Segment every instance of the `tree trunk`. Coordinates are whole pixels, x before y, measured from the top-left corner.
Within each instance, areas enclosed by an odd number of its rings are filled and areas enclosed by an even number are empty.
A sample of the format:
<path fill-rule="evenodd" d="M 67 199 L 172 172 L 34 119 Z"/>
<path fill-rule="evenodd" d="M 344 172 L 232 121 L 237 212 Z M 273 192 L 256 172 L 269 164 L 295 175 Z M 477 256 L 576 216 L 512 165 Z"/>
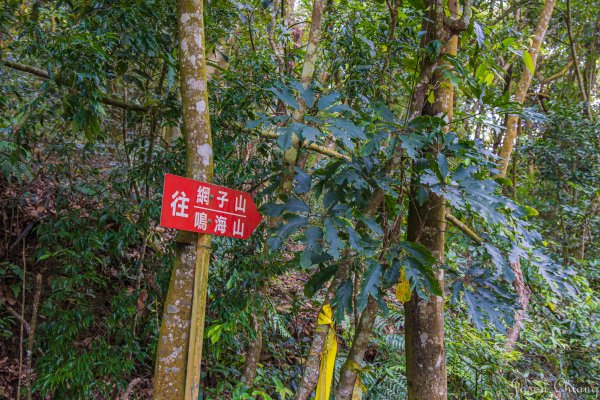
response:
<path fill-rule="evenodd" d="M 313 5 L 311 22 L 308 41 L 300 81 L 305 89 L 312 83 L 317 57 L 317 52 L 322 30 L 322 21 L 324 4 L 324 0 L 314 0 Z M 283 194 L 291 192 L 294 175 L 294 170 L 298 159 L 300 142 L 298 135 L 292 134 L 292 146 L 284 152 L 284 158 L 285 166 L 282 175 L 280 189 Z M 299 99 L 300 109 L 293 112 L 292 116 L 294 121 L 299 122 L 303 120 L 307 106 L 302 99 Z"/>
<path fill-rule="evenodd" d="M 318 381 L 319 376 L 320 364 L 327 335 L 329 334 L 330 325 L 323 324 L 316 326 L 307 358 L 303 368 L 303 373 L 301 381 L 295 396 L 295 400 L 308 400 Z M 346 266 L 340 266 L 329 287 L 324 299 L 323 304 L 330 304 L 333 300 L 335 296 L 336 290 L 341 282 L 346 278 L 348 272 Z"/>
<path fill-rule="evenodd" d="M 506 345 L 507 349 L 512 349 L 515 345 L 518 339 L 526 314 L 526 310 L 529 304 L 531 292 L 529 288 L 525 283 L 520 263 L 516 262 L 510 264 L 512 270 L 515 276 L 513 283 L 513 286 L 516 292 L 521 309 L 517 310 L 515 313 L 515 321 L 512 327 L 507 330 L 507 340 Z"/>
<path fill-rule="evenodd" d="M 515 279 L 512 284 L 519 298 L 519 302 L 522 309 L 515 313 L 515 321 L 512 327 L 508 331 L 507 349 L 511 349 L 517 341 L 525 316 L 527 306 L 529 302 L 530 290 L 526 287 L 523 279 L 516 279 L 523 276 L 520 264 L 516 263 L 510 266 L 515 272 Z M 519 119 L 517 115 L 509 115 L 506 122 L 506 131 L 500 153 L 501 161 L 499 177 L 506 177 L 508 167 L 516 138 Z M 530 53 L 535 67 L 538 55 L 553 12 L 556 0 L 546 0 L 539 19 L 532 45 Z M 532 79 L 532 75 L 527 68 L 524 68 L 515 95 L 515 101 L 520 104 L 523 104 Z"/>
<path fill-rule="evenodd" d="M 369 344 L 371 333 L 379 307 L 375 298 L 369 297 L 368 303 L 361 316 L 358 324 L 356 328 L 356 332 L 353 343 L 347 358 L 343 365 L 340 374 L 340 378 L 334 396 L 335 400 L 348 400 L 352 399 L 357 377 L 361 369 L 364 356 Z"/>
<path fill-rule="evenodd" d="M 592 118 L 591 110 L 590 105 L 585 86 L 584 78 L 583 77 L 579 65 L 577 53 L 573 36 L 572 27 L 572 21 L 571 4 L 570 0 L 566 0 L 567 15 L 566 18 L 567 29 L 569 40 L 570 46 L 571 56 L 574 61 L 574 65 L 579 89 L 584 103 L 585 111 L 587 118 L 591 120 Z"/>
<path fill-rule="evenodd" d="M 316 61 L 318 44 L 321 36 L 324 0 L 314 0 L 312 14 L 308 43 L 301 75 L 301 82 L 306 89 L 311 84 L 313 77 Z M 279 196 L 281 197 L 291 193 L 300 144 L 300 140 L 298 136 L 293 133 L 292 140 L 292 146 L 284 152 L 284 161 L 285 165 L 281 177 L 279 189 Z M 253 383 L 260 354 L 262 347 L 262 334 L 257 331 L 257 335 L 248 345 L 246 353 L 247 357 L 242 378 L 246 385 L 250 385 Z M 300 110 L 295 110 L 292 116 L 295 121 L 301 121 L 304 117 L 306 110 L 306 106 L 300 98 Z M 260 320 L 255 325 L 259 330 L 262 329 Z"/>
<path fill-rule="evenodd" d="M 430 345 L 422 349 L 418 357 L 414 351 L 408 356 L 410 343 L 407 336 L 407 362 L 407 375 L 409 379 L 409 399 L 432 400 L 446 398 L 446 381 L 445 358 L 443 339 L 443 300 L 433 298 L 427 303 L 413 294 L 413 307 L 421 312 L 412 319 L 407 311 L 407 331 L 412 328 L 412 333 L 425 340 Z M 427 58 L 422 61 L 420 76 L 414 88 L 413 97 L 408 112 L 408 121 L 422 114 L 435 115 L 439 112 L 447 114 L 448 119 L 452 120 L 453 100 L 453 85 L 442 79 L 442 72 L 438 70 L 440 59 L 432 60 Z M 449 6 L 451 20 L 445 20 L 443 2 L 438 0 L 428 2 L 430 12 L 424 23 L 424 30 L 428 33 L 423 37 L 421 45 L 425 47 L 430 41 L 435 39 L 449 42 L 444 46 L 446 54 L 456 54 L 457 38 L 451 34 L 465 30 L 469 25 L 471 10 L 470 2 L 466 0 L 462 17 L 457 20 L 458 6 L 455 0 L 451 0 Z M 340 382 L 336 390 L 336 399 L 345 400 L 351 398 L 358 373 L 362 363 L 378 308 L 375 300 L 370 298 L 358 324 L 353 345 L 340 373 Z M 430 195 L 430 199 L 421 211 L 428 210 L 429 217 L 416 213 L 413 206 L 412 215 L 409 207 L 409 229 L 419 235 L 409 235 L 408 240 L 418 241 L 426 245 L 434 243 L 436 247 L 431 251 L 443 262 L 445 215 L 444 199 Z M 435 87 L 435 107 L 424 107 L 426 95 L 430 87 Z M 420 215 L 426 224 L 411 227 L 410 217 L 415 221 Z M 423 364 L 428 375 L 435 378 L 435 383 L 420 375 Z M 432 389 L 419 392 L 416 381 L 425 382 L 422 387 Z M 429 241 L 423 241 L 422 236 L 434 237 Z M 434 363 L 417 364 L 433 359 Z M 399 164 L 399 160 L 393 160 L 396 168 Z M 416 388 L 411 391 L 411 381 Z M 450 52 L 454 47 L 454 53 Z"/>
<path fill-rule="evenodd" d="M 245 385 L 250 386 L 253 384 L 256 374 L 257 366 L 260 360 L 260 356 L 262 352 L 263 341 L 262 328 L 262 315 L 251 315 L 251 323 L 256 335 L 254 338 L 251 337 L 246 349 L 246 361 L 244 366 L 241 380 Z M 265 283 L 257 292 L 258 296 L 261 297 L 267 293 L 267 284 Z"/>
<path fill-rule="evenodd" d="M 195 280 L 197 271 L 207 272 L 210 253 L 210 240 L 208 236 L 181 232 L 177 239 L 175 262 L 168 291 L 163 308 L 163 316 L 158 344 L 154 383 L 154 399 L 176 400 L 184 398 L 188 353 L 190 341 L 190 331 L 192 320 L 192 306 Z M 184 136 L 187 158 L 187 177 L 206 182 L 212 181 L 213 173 L 212 143 L 209 116 L 205 56 L 203 10 L 202 0 L 178 0 L 179 55 Z M 201 348 L 191 356 L 201 359 Z M 197 391 L 197 379 L 193 383 Z M 204 326 L 195 328 L 201 330 Z M 200 373 L 198 369 L 194 374 Z"/>
<path fill-rule="evenodd" d="M 427 301 L 414 292 L 405 306 L 406 363 L 408 392 L 408 399 L 421 400 L 446 400 L 447 394 L 446 357 L 444 339 L 444 297 L 431 295 Z M 428 199 L 420 206 L 415 200 L 419 185 L 412 185 L 412 190 L 407 223 L 407 241 L 420 243 L 429 249 L 436 258 L 439 265 L 443 264 L 444 260 L 445 229 L 446 225 L 445 199 L 430 192 Z M 444 131 L 448 131 L 453 117 L 454 87 L 448 79 L 444 78 L 443 70 L 449 68 L 448 63 L 441 63 L 441 68 L 436 68 L 433 77 L 435 100 L 432 107 L 426 107 L 423 113 L 433 115 L 446 114 L 448 123 Z M 443 54 L 457 56 L 458 36 L 453 34 L 444 45 Z M 450 0 L 448 5 L 451 15 L 456 16 L 459 8 L 457 0 Z M 435 271 L 441 288 L 444 288 L 444 276 L 442 268 Z M 434 147 L 430 150 L 435 153 L 438 149 Z M 446 35 L 442 31 L 435 36 Z M 443 28 L 435 26 L 436 31 Z"/>
<path fill-rule="evenodd" d="M 257 368 L 262 350 L 263 339 L 262 334 L 262 320 L 259 316 L 253 315 L 251 318 L 251 323 L 256 336 L 253 339 L 251 336 L 246 352 L 246 361 L 244 365 L 244 369 L 242 375 L 242 382 L 249 387 L 254 381 L 256 376 Z"/>
<path fill-rule="evenodd" d="M 506 123 L 506 131 L 500 153 L 501 158 L 500 172 L 499 177 L 506 177 L 507 171 L 513 149 L 514 143 L 517 133 L 518 116 L 514 115 L 508 115 Z M 534 71 L 536 64 L 538 55 L 552 15 L 556 0 L 546 0 L 540 16 L 532 44 L 530 54 L 533 61 Z M 524 68 L 517 87 L 515 95 L 515 102 L 523 105 L 532 79 L 532 75 L 528 69 Z"/>

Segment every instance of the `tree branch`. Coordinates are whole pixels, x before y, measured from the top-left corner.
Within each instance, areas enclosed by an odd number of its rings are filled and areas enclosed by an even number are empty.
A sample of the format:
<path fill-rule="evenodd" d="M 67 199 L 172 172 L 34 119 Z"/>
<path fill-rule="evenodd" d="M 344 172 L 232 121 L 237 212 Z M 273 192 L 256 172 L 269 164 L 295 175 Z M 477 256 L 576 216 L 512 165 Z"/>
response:
<path fill-rule="evenodd" d="M 446 219 L 453 225 L 459 229 L 475 242 L 480 245 L 483 243 L 483 239 L 479 236 L 469 227 L 457 218 L 450 213 L 446 211 Z"/>
<path fill-rule="evenodd" d="M 448 16 L 444 16 L 444 26 L 453 34 L 466 30 L 470 25 L 472 10 L 471 4 L 471 0 L 465 0 L 463 6 L 463 10 L 462 17 L 456 19 Z"/>
<path fill-rule="evenodd" d="M 10 68 L 23 72 L 25 72 L 43 79 L 47 80 L 51 79 L 49 75 L 46 71 L 35 67 L 17 63 L 3 59 L 2 64 Z M 113 97 L 109 96 L 101 96 L 101 102 L 105 104 L 124 109 L 142 112 L 146 112 L 150 109 L 148 107 L 136 104 L 128 103 Z"/>
<path fill-rule="evenodd" d="M 573 64 L 573 59 L 569 59 L 567 63 L 561 70 L 554 74 L 546 78 L 540 79 L 540 85 L 544 85 L 565 75 L 569 70 Z"/>
<path fill-rule="evenodd" d="M 552 97 L 548 94 L 539 92 L 529 92 L 528 91 L 527 96 L 535 96 L 539 98 L 544 98 L 549 99 Z"/>
<path fill-rule="evenodd" d="M 352 159 L 348 156 L 333 150 L 329 149 L 326 147 L 318 145 L 314 143 L 310 143 L 305 141 L 301 145 L 303 147 L 321 154 L 339 159 L 350 161 Z M 274 139 L 278 139 L 279 135 L 275 133 L 264 132 L 260 132 L 260 136 L 267 138 Z"/>

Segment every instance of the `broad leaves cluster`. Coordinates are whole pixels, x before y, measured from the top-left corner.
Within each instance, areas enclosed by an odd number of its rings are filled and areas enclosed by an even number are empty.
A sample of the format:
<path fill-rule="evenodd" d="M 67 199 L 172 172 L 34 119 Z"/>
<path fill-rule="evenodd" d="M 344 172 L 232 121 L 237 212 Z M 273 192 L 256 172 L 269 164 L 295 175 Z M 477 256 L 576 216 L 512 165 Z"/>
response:
<path fill-rule="evenodd" d="M 488 320 L 499 330 L 512 322 L 516 302 L 510 286 L 515 277 L 510 264 L 525 265 L 558 292 L 573 293 L 568 281 L 570 272 L 559 267 L 540 247 L 541 237 L 528 220 L 536 211 L 518 204 L 502 194 L 504 181 L 495 181 L 497 156 L 477 142 L 460 138 L 452 131 L 446 133 L 444 117 L 419 116 L 405 125 L 383 106 L 364 100 L 358 112 L 347 105 L 340 93 L 316 93 L 315 88 L 304 89 L 300 84 L 292 83 L 289 87 L 282 84 L 270 88 L 276 103 L 284 104 L 288 112 L 270 117 L 263 115 L 248 124 L 249 128 L 275 129 L 278 134 L 277 141 L 282 151 L 292 147 L 294 135 L 302 141 L 324 143 L 325 139 L 333 140 L 346 154 L 337 158 L 322 157 L 310 171 L 295 167 L 294 193 L 262 207 L 263 213 L 279 221 L 267 242 L 272 251 L 288 251 L 287 243 L 297 245 L 296 260 L 301 268 L 311 271 L 313 277 L 306 283 L 305 294 L 312 297 L 343 268 L 334 302 L 336 319 L 340 320 L 356 306 L 360 313 L 372 296 L 386 312 L 385 291 L 396 284 L 403 268 L 413 290 L 422 297 L 450 292 L 454 301 L 464 301 L 476 327 L 482 328 Z M 473 223 L 482 237 L 468 257 L 450 257 L 447 265 L 440 265 L 429 249 L 420 244 L 404 240 L 403 224 L 407 202 L 415 201 L 422 206 L 432 194 L 443 197 L 451 211 Z M 440 267 L 448 270 L 447 288 L 441 288 L 435 272 Z M 383 195 L 382 205 L 374 208 L 370 201 L 377 195 Z M 301 121 L 293 114 L 302 108 L 306 115 Z M 416 186 L 414 199 L 408 196 L 411 184 Z M 351 276 L 360 277 L 358 288 Z"/>

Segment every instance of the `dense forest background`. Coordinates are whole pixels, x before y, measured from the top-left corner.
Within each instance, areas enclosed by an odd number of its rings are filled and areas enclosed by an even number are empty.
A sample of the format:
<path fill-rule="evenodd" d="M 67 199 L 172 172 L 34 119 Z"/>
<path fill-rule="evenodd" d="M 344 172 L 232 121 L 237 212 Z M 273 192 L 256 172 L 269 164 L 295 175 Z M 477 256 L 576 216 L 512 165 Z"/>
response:
<path fill-rule="evenodd" d="M 600 50 L 600 1 L 477 0 L 465 3 L 413 0 L 211 0 L 204 3 L 204 31 L 215 184 L 251 192 L 265 219 L 248 241 L 213 237 L 201 386 L 202 399 L 292 399 L 315 389 L 301 378 L 319 376 L 309 366 L 313 347 L 328 334 L 315 325 L 323 304 L 331 304 L 338 348 L 334 379 L 336 399 L 352 393 L 365 399 L 399 399 L 407 397 L 407 377 L 415 371 L 405 358 L 409 345 L 405 309 L 421 299 L 446 298 L 441 314 L 448 399 L 597 399 L 600 364 L 600 100 L 598 89 Z M 176 232 L 158 226 L 164 173 L 186 175 L 186 133 L 182 123 L 181 70 L 177 2 L 150 0 L 4 0 L 0 12 L 0 398 L 87 399 L 152 399 L 160 327 L 171 273 L 176 263 Z M 414 221 L 424 209 L 442 211 L 432 220 Z M 430 223 L 442 232 L 429 241 L 424 224 Z"/>

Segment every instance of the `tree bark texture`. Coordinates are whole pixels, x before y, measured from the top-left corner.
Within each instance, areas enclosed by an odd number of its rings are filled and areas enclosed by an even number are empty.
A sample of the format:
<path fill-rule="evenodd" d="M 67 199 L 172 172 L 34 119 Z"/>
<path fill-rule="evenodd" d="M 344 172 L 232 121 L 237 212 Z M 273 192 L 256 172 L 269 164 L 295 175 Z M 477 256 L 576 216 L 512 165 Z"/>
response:
<path fill-rule="evenodd" d="M 295 395 L 295 400 L 308 400 L 318 381 L 319 376 L 320 364 L 326 339 L 331 325 L 317 324 L 306 361 L 303 367 L 303 374 L 299 386 Z M 340 284 L 346 277 L 348 272 L 346 266 L 340 266 L 329 287 L 324 299 L 323 304 L 330 304 L 334 299 L 336 291 Z"/>
<path fill-rule="evenodd" d="M 349 354 L 340 371 L 340 378 L 334 394 L 335 400 L 348 400 L 352 399 L 356 381 L 362 367 L 363 360 L 370 341 L 371 334 L 379 306 L 377 302 L 373 297 L 370 296 L 366 308 L 363 310 L 356 328 L 356 333 Z"/>
<path fill-rule="evenodd" d="M 572 19 L 571 4 L 570 0 L 566 0 L 566 4 L 567 12 L 566 19 L 567 29 L 569 40 L 570 46 L 571 56 L 574 61 L 574 66 L 576 74 L 578 85 L 584 104 L 586 116 L 591 120 L 592 118 L 591 110 L 583 76 L 579 66 L 578 57 L 572 30 Z"/>
<path fill-rule="evenodd" d="M 323 16 L 324 0 L 314 0 L 313 5 L 311 22 L 308 40 L 300 81 L 305 89 L 312 83 L 317 57 L 318 46 L 322 32 L 322 20 Z M 284 152 L 284 158 L 285 166 L 281 178 L 281 192 L 285 194 L 290 192 L 292 188 L 295 167 L 298 160 L 299 150 L 301 144 L 298 136 L 294 133 L 292 136 L 292 146 Z M 302 99 L 299 99 L 300 109 L 293 112 L 292 117 L 295 122 L 299 122 L 303 120 L 307 106 Z"/>
<path fill-rule="evenodd" d="M 428 299 L 423 299 L 415 291 L 405 306 L 405 344 L 408 392 L 408 400 L 447 400 L 447 391 L 446 357 L 444 339 L 444 300 L 442 296 L 431 295 Z M 420 243 L 429 249 L 435 257 L 439 267 L 444 261 L 444 254 L 446 219 L 445 199 L 431 192 L 422 205 L 415 200 L 419 185 L 416 181 L 412 183 L 407 223 L 407 241 Z M 443 74 L 444 70 L 450 68 L 449 64 L 442 59 L 434 70 L 432 78 L 432 86 L 434 90 L 434 102 L 432 106 L 425 106 L 422 115 L 445 115 L 448 123 L 444 128 L 445 132 L 449 131 L 453 116 L 454 100 L 454 86 Z M 433 24 L 428 26 L 427 31 L 432 30 L 436 38 L 446 38 L 442 54 L 456 57 L 458 45 L 458 31 L 448 31 L 448 23 L 440 24 L 440 18 L 436 16 L 443 11 L 443 4 L 435 2 Z M 458 20 L 459 6 L 457 0 L 449 0 L 448 6 L 452 20 Z M 470 4 L 465 3 L 462 19 L 466 27 L 470 14 Z M 443 291 L 444 277 L 443 270 L 439 268 L 434 272 Z M 435 144 L 429 151 L 434 152 L 440 151 Z"/>
<path fill-rule="evenodd" d="M 188 354 L 192 316 L 192 306 L 194 287 L 195 271 L 207 270 L 210 256 L 210 237 L 182 232 L 177 239 L 175 262 L 171 277 L 169 288 L 163 307 L 163 316 L 158 344 L 154 383 L 154 399 L 176 400 L 184 398 Z M 179 59 L 181 80 L 181 93 L 183 117 L 183 131 L 186 148 L 188 178 L 211 183 L 213 176 L 213 155 L 207 91 L 203 5 L 202 0 L 178 0 Z"/>
<path fill-rule="evenodd" d="M 530 54 L 533 61 L 534 70 L 535 70 L 537 59 L 555 6 L 556 0 L 546 0 L 542 9 L 532 43 Z M 506 123 L 506 131 L 500 152 L 501 161 L 499 177 L 505 177 L 507 171 L 513 149 L 515 139 L 517 134 L 518 116 L 514 115 L 508 115 Z M 515 102 L 523 105 L 532 79 L 532 75 L 528 69 L 524 68 L 517 87 L 515 95 Z"/>
<path fill-rule="evenodd" d="M 515 315 L 515 321 L 512 327 L 508 331 L 507 349 L 511 349 L 518 339 L 519 334 L 522 328 L 527 306 L 529 302 L 530 290 L 526 287 L 523 279 L 517 279 L 523 276 L 520 264 L 515 264 L 510 266 L 515 272 L 515 279 L 513 282 L 513 286 L 519 298 L 519 302 L 521 306 L 521 310 L 517 311 Z M 517 135 L 519 118 L 515 115 L 509 115 L 506 122 L 506 131 L 500 153 L 501 161 L 499 177 L 506 177 L 508 167 L 514 146 L 514 143 Z M 556 0 L 546 0 L 540 15 L 530 53 L 532 58 L 535 70 L 537 58 L 555 6 Z M 526 67 L 522 72 L 515 96 L 515 101 L 521 104 L 523 104 L 532 79 L 532 75 Z M 574 63 L 578 62 L 574 59 Z"/>
<path fill-rule="evenodd" d="M 317 55 L 318 44 L 320 40 L 322 29 L 322 18 L 323 14 L 324 0 L 313 0 L 312 18 L 310 27 L 308 43 L 301 75 L 301 83 L 306 89 L 311 83 L 313 78 Z M 284 166 L 279 187 L 279 197 L 285 196 L 292 191 L 294 175 L 301 143 L 299 137 L 293 133 L 292 138 L 292 146 L 284 152 Z M 247 357 L 242 379 L 247 385 L 251 385 L 256 375 L 256 370 L 262 348 L 262 333 L 257 332 L 255 337 L 249 344 L 246 351 Z M 304 117 L 307 107 L 300 98 L 300 109 L 294 111 L 292 116 L 295 121 L 301 121 Z M 254 325 L 260 330 L 262 328 L 260 322 Z M 276 47 L 273 51 L 277 52 Z M 287 5 L 289 8 L 289 1 Z"/>

